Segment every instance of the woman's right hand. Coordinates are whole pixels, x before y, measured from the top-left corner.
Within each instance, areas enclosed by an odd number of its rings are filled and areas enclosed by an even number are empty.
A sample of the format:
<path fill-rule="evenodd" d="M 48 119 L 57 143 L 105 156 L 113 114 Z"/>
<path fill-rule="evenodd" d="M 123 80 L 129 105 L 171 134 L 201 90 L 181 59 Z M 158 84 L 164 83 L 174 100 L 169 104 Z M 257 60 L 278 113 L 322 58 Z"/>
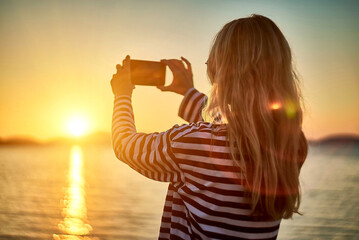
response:
<path fill-rule="evenodd" d="M 190 89 L 194 87 L 193 80 L 193 75 L 191 65 L 189 61 L 183 57 L 181 57 L 181 60 L 175 59 L 164 59 L 160 61 L 164 63 L 169 67 L 173 74 L 173 80 L 171 84 L 167 86 L 156 86 L 162 91 L 169 91 L 177 93 L 183 95 Z M 187 66 L 186 68 L 183 62 L 185 62 Z"/>

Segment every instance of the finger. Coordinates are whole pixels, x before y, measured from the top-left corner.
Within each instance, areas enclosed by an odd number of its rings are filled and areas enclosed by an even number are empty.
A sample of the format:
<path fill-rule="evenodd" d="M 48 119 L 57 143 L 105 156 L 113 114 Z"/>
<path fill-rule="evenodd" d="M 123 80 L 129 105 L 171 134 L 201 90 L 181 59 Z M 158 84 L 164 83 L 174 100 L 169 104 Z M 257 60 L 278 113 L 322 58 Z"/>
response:
<path fill-rule="evenodd" d="M 129 57 L 129 55 L 126 55 L 125 60 L 124 58 L 122 62 L 124 67 L 125 63 Z"/>
<path fill-rule="evenodd" d="M 174 73 L 172 74 L 177 74 L 177 76 L 181 75 L 182 76 L 187 76 L 188 72 L 188 71 L 185 67 L 183 63 L 179 64 L 178 62 L 176 65 L 176 70 L 172 72 Z"/>
<path fill-rule="evenodd" d="M 175 63 L 176 59 L 168 59 L 170 60 L 166 60 L 164 61 L 167 66 L 169 67 L 172 72 L 177 71 L 178 68 Z"/>
<path fill-rule="evenodd" d="M 166 59 L 161 59 L 160 62 L 166 65 L 167 66 L 168 66 L 167 61 Z"/>
<path fill-rule="evenodd" d="M 122 66 L 119 64 L 116 65 L 117 73 L 122 69 Z"/>
<path fill-rule="evenodd" d="M 113 74 L 111 80 L 111 82 L 115 81 L 116 77 L 117 79 L 117 74 Z"/>
<path fill-rule="evenodd" d="M 160 86 L 156 86 L 156 88 L 160 89 L 162 92 L 165 88 L 165 86 L 161 85 Z"/>
<path fill-rule="evenodd" d="M 122 68 L 126 69 L 130 69 L 130 57 L 128 54 L 125 59 L 123 61 L 123 65 L 124 67 Z"/>
<path fill-rule="evenodd" d="M 179 60 L 176 60 L 175 63 L 178 68 L 182 69 L 186 69 L 185 65 L 184 65 L 183 61 Z"/>
<path fill-rule="evenodd" d="M 184 72 L 185 69 L 186 71 L 186 69 L 182 61 L 178 59 L 171 59 L 170 64 L 172 64 L 172 69 L 169 65 L 170 69 L 174 72 Z"/>
<path fill-rule="evenodd" d="M 185 58 L 181 56 L 181 59 L 185 62 L 187 66 L 187 70 L 191 71 L 192 73 L 192 70 L 191 63 Z"/>
<path fill-rule="evenodd" d="M 175 62 L 174 60 L 174 63 L 178 71 L 183 73 L 187 73 L 188 70 L 187 69 L 184 64 L 182 60 L 177 60 L 177 58 Z"/>

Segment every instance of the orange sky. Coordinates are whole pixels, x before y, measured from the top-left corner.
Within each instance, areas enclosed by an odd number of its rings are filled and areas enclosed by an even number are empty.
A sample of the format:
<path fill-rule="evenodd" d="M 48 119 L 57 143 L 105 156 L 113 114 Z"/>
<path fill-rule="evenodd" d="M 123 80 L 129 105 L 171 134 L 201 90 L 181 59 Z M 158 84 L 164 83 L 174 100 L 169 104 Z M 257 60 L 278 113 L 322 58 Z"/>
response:
<path fill-rule="evenodd" d="M 211 41 L 220 28 L 228 21 L 254 13 L 262 14 L 274 20 L 283 31 L 291 46 L 297 68 L 301 76 L 306 109 L 304 128 L 308 137 L 317 138 L 336 133 L 359 133 L 359 46 L 359 29 L 358 4 L 353 1 L 341 1 L 340 5 L 333 1 L 297 1 L 199 1 L 34 1 L 0 1 L 0 54 L 0 136 L 5 137 L 17 135 L 24 135 L 44 139 L 67 135 L 67 122 L 70 117 L 80 115 L 88 120 L 89 132 L 104 131 L 110 132 L 113 98 L 109 82 L 117 64 L 129 53 L 133 59 L 159 60 L 165 58 L 178 58 L 182 55 L 191 61 L 194 72 L 195 86 L 206 94 L 211 89 L 206 76 L 206 62 Z M 148 132 L 165 130 L 175 124 L 185 123 L 176 115 L 182 97 L 172 93 L 163 93 L 153 87 L 136 87 L 133 97 L 136 124 L 138 130 Z M 171 80 L 167 71 L 167 82 Z"/>

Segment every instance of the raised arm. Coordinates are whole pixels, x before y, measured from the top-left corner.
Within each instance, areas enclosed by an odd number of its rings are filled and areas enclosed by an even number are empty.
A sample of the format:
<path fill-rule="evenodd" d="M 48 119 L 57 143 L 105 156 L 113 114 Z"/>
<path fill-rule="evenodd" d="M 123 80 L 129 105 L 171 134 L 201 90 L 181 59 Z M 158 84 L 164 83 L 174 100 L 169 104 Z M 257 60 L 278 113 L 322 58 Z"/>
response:
<path fill-rule="evenodd" d="M 134 87 L 130 80 L 130 75 L 129 56 L 123 61 L 123 66 L 117 65 L 117 73 L 113 75 L 111 82 L 112 89 L 115 96 L 112 126 L 112 141 L 113 147 L 116 157 L 138 172 L 152 179 L 160 181 L 177 182 L 182 181 L 183 176 L 178 166 L 177 161 L 172 152 L 171 139 L 180 131 L 181 127 L 177 125 L 165 132 L 148 134 L 142 133 L 137 133 L 135 126 L 131 100 L 132 91 Z"/>
<path fill-rule="evenodd" d="M 157 86 L 160 90 L 165 91 L 169 91 L 177 93 L 184 96 L 181 104 L 179 110 L 178 115 L 185 120 L 190 123 L 194 122 L 203 121 L 202 112 L 203 107 L 206 105 L 207 100 L 207 96 L 201 93 L 194 88 L 193 79 L 193 75 L 191 65 L 189 61 L 185 58 L 181 56 L 181 60 L 175 59 L 162 60 L 171 70 L 173 74 L 173 80 L 171 84 L 167 86 Z M 221 117 L 219 113 L 214 120 L 219 123 L 221 122 Z M 185 67 L 184 62 L 186 65 Z"/>
<path fill-rule="evenodd" d="M 116 157 L 138 172 L 147 177 L 158 181 L 173 182 L 181 181 L 181 172 L 178 166 L 177 160 L 172 152 L 171 142 L 172 137 L 176 135 L 176 133 L 180 131 L 181 127 L 176 125 L 167 131 L 159 133 L 157 132 L 149 134 L 141 133 L 137 133 L 134 122 L 133 112 L 131 102 L 131 97 L 127 95 L 120 95 L 115 97 L 114 106 L 112 125 L 112 141 L 113 147 Z"/>
<path fill-rule="evenodd" d="M 201 93 L 194 88 L 190 88 L 187 92 L 184 96 L 184 97 L 179 108 L 178 115 L 185 120 L 190 123 L 193 122 L 203 121 L 202 112 L 202 110 L 205 105 L 207 101 L 207 96 L 202 93 Z"/>

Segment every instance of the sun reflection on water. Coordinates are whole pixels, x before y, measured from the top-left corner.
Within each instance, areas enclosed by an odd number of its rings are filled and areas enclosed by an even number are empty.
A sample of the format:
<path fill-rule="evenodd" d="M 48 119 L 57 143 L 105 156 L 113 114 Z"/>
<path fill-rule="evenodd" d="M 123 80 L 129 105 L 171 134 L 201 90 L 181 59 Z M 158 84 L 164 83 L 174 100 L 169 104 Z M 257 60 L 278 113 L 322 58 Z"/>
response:
<path fill-rule="evenodd" d="M 65 195 L 63 200 L 61 202 L 63 208 L 62 215 L 65 218 L 58 224 L 58 228 L 61 234 L 54 234 L 53 237 L 54 240 L 60 240 L 64 239 L 69 240 L 98 240 L 98 238 L 90 237 L 88 236 L 92 230 L 91 226 L 87 220 L 87 211 L 85 199 L 85 182 L 83 178 L 82 172 L 83 168 L 82 154 L 82 150 L 80 146 L 74 146 L 71 148 L 70 161 L 70 167 L 68 177 L 68 181 L 69 185 L 65 191 Z"/>

